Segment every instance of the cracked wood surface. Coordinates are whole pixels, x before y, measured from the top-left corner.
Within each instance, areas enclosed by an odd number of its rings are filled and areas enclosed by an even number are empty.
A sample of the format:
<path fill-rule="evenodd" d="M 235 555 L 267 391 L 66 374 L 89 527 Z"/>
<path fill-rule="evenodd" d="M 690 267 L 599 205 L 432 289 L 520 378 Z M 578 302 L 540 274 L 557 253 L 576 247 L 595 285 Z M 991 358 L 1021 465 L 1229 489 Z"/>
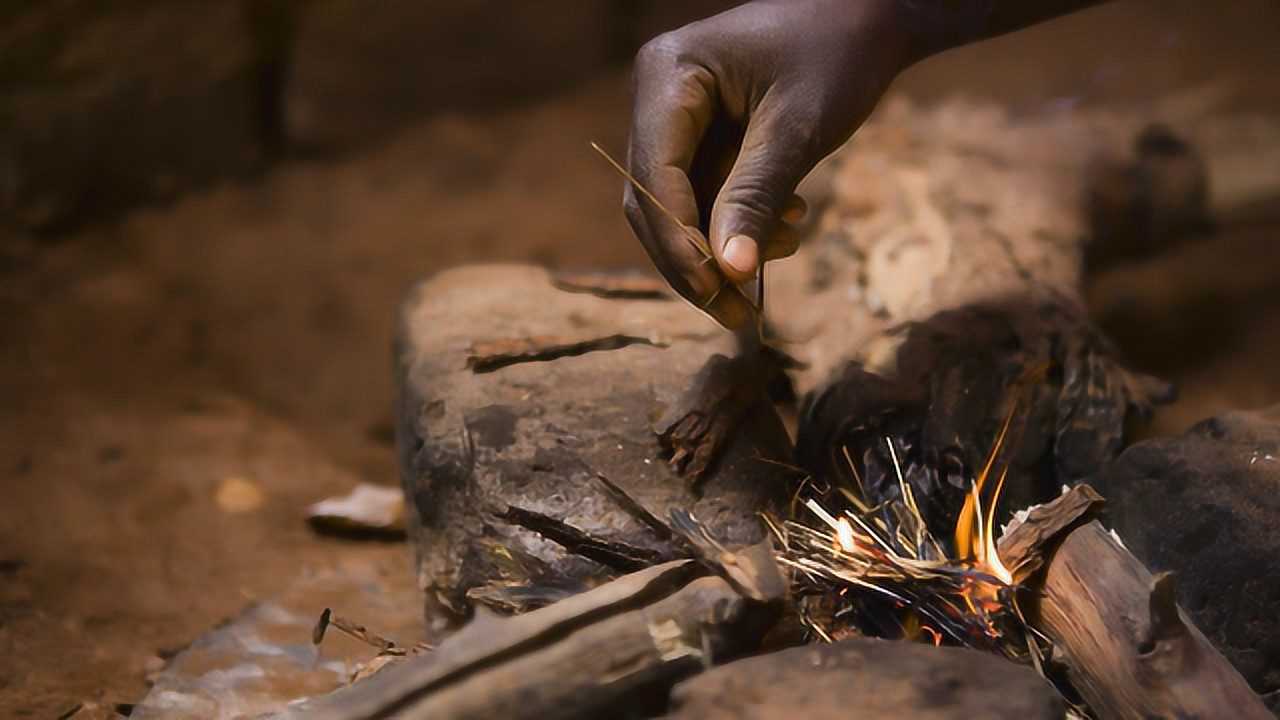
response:
<path fill-rule="evenodd" d="M 695 488 L 664 463 L 655 425 L 670 408 L 680 405 L 690 381 L 712 356 L 732 352 L 732 337 L 686 306 L 666 300 L 606 298 L 558 289 L 544 270 L 529 267 L 489 266 L 458 269 L 440 274 L 414 291 L 402 310 L 398 344 L 397 443 L 410 518 L 410 533 L 418 554 L 419 581 L 433 607 L 461 615 L 467 611 L 466 592 L 503 576 L 503 547 L 535 557 L 547 567 L 543 580 L 562 588 L 611 575 L 609 568 L 568 552 L 539 535 L 499 519 L 512 506 L 554 519 L 593 537 L 659 553 L 668 548 L 643 520 L 614 501 L 597 475 L 605 475 L 656 517 L 667 517 L 674 508 L 692 511 L 728 547 L 748 546 L 764 537 L 757 513 L 785 498 L 787 473 L 771 461 L 786 462 L 790 455 L 789 439 L 775 410 L 763 396 L 749 404 L 729 441 Z M 615 336 L 662 339 L 663 346 L 645 343 L 533 362 L 516 362 L 487 373 L 474 373 L 465 363 L 477 343 L 496 338 L 599 338 Z"/>

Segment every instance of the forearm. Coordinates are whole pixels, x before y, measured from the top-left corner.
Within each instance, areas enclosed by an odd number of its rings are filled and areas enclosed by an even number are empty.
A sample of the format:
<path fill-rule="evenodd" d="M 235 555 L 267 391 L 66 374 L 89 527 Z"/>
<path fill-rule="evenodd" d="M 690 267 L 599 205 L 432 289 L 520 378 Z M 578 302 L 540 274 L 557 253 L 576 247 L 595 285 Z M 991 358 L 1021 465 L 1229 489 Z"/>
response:
<path fill-rule="evenodd" d="M 916 39 L 916 59 L 920 59 L 941 51 L 1011 32 L 1082 9 L 1100 4 L 1106 0 L 895 0 L 900 4 L 905 30 Z"/>

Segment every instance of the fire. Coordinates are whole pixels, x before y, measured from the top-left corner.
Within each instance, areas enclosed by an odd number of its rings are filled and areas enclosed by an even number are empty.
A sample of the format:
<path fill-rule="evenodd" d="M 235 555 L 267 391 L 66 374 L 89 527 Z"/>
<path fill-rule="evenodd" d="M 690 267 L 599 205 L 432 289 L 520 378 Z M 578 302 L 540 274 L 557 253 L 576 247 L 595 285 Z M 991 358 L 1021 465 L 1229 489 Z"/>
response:
<path fill-rule="evenodd" d="M 847 633 L 867 633 L 939 644 L 948 643 L 993 650 L 1017 660 L 1039 651 L 1027 635 L 1013 589 L 1015 578 L 1000 559 L 997 546 L 997 511 L 1008 474 L 1005 458 L 1020 403 L 1016 398 L 980 471 L 976 473 L 953 528 L 931 528 L 906 478 L 893 437 L 884 438 L 899 496 L 872 505 L 867 498 L 859 471 L 847 446 L 839 448 L 848 464 L 849 476 L 828 478 L 832 487 L 799 503 L 821 522 L 812 525 L 796 518 L 779 523 L 765 517 L 779 545 L 778 560 L 793 569 L 803 622 L 815 636 L 829 641 Z M 954 543 L 942 541 L 950 533 Z"/>
<path fill-rule="evenodd" d="M 1001 471 L 984 516 L 982 501 L 982 492 L 1003 446 L 1017 407 L 1007 415 L 997 436 L 984 467 L 975 479 L 957 520 L 954 536 L 957 559 L 973 562 L 975 566 L 990 573 L 1007 585 L 1013 584 L 1013 577 L 1001 561 L 996 547 L 995 528 L 995 514 L 1007 475 L 1007 468 Z"/>

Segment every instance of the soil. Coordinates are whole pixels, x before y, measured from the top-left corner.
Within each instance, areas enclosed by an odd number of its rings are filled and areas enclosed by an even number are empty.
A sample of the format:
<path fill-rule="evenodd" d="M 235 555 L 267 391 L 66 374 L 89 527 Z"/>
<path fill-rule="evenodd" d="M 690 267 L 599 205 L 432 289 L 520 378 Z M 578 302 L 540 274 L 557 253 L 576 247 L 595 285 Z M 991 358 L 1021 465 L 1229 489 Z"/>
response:
<path fill-rule="evenodd" d="M 50 242 L 9 242 L 0 258 L 0 467 L 6 498 L 0 506 L 0 717 L 54 717 L 84 703 L 83 718 L 139 698 L 157 661 L 256 599 L 272 596 L 303 572 L 354 560 L 410 569 L 404 546 L 350 543 L 311 535 L 302 519 L 304 505 L 365 481 L 396 483 L 391 440 L 391 335 L 393 310 L 413 280 L 461 263 L 502 259 L 569 267 L 644 266 L 646 261 L 621 218 L 619 183 L 585 145 L 591 138 L 622 152 L 628 111 L 626 77 L 610 74 L 560 95 L 497 112 L 432 116 L 339 159 L 284 162 L 256 180 L 210 188 Z M 1209 82 L 1235 89 L 1238 107 L 1280 114 L 1279 49 L 1272 37 L 1280 6 L 1256 0 L 1221 7 L 1189 1 L 1117 4 L 936 59 L 906 74 L 896 89 L 927 100 L 958 94 L 991 97 L 1028 112 L 1067 112 L 1081 104 L 1129 103 Z M 1216 236 L 1135 269 L 1113 270 L 1095 292 L 1109 326 L 1139 366 L 1181 383 L 1184 399 L 1158 416 L 1152 432 L 1170 433 L 1224 409 L 1263 406 L 1280 400 L 1272 359 L 1280 345 L 1280 260 L 1266 259 L 1280 219 L 1260 212 L 1227 221 Z M 219 489 L 227 485 L 260 489 L 261 502 L 219 502 Z M 1248 282 L 1235 282 L 1242 262 L 1249 264 Z"/>

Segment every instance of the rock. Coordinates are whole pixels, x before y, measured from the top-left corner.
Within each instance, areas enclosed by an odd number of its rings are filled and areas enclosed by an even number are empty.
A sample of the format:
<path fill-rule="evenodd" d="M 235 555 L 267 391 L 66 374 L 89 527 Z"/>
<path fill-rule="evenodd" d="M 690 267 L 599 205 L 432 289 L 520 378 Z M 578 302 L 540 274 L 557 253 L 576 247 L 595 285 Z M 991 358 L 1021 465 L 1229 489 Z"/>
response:
<path fill-rule="evenodd" d="M 1051 686 L 1031 670 L 975 650 L 856 638 L 832 644 L 799 647 L 730 663 L 683 682 L 673 690 L 671 718 L 728 719 L 803 718 L 807 720 L 904 717 L 933 720 L 945 718 L 1003 718 L 1032 720 L 1064 717 L 1064 706 Z"/>
<path fill-rule="evenodd" d="M 1180 437 L 1153 439 L 1133 445 L 1102 473 L 1097 487 L 1107 500 L 1107 518 L 1129 549 L 1155 571 L 1175 572 L 1178 600 L 1204 632 L 1261 695 L 1280 691 L 1280 573 L 1280 406 L 1257 412 L 1233 412 L 1201 422 Z"/>
<path fill-rule="evenodd" d="M 685 304 L 662 300 L 610 299 L 558 289 L 545 271 L 528 266 L 483 266 L 445 272 L 415 289 L 402 309 L 398 340 L 397 445 L 408 505 L 410 534 L 418 553 L 419 584 L 428 592 L 428 602 L 460 614 L 467 612 L 466 591 L 511 573 L 511 565 L 534 566 L 563 586 L 588 584 L 607 574 L 601 565 L 565 553 L 559 546 L 498 519 L 510 505 L 540 513 L 612 542 L 659 550 L 663 541 L 606 495 L 596 473 L 605 475 L 658 517 L 666 518 L 672 509 L 689 509 L 727 545 L 745 545 L 764 537 L 757 513 L 786 495 L 789 470 L 764 460 L 789 461 L 789 439 L 773 407 L 763 399 L 748 413 L 718 462 L 695 484 L 673 472 L 661 456 L 654 425 L 677 400 L 703 365 L 717 353 L 730 353 L 730 336 Z M 499 364 L 484 360 L 493 348 L 519 348 Z"/>
<path fill-rule="evenodd" d="M 391 539 L 404 537 L 404 496 L 399 488 L 364 483 L 360 483 L 344 496 L 328 498 L 307 507 L 307 520 L 318 533 L 350 537 L 367 537 Z"/>
<path fill-rule="evenodd" d="M 324 694 L 346 685 L 365 664 L 379 661 L 376 649 L 332 629 L 319 646 L 313 644 L 313 630 L 322 607 L 333 607 L 394 638 L 403 647 L 411 647 L 421 635 L 421 615 L 414 609 L 416 593 L 402 560 L 389 566 L 363 558 L 338 562 L 329 568 L 301 572 L 277 595 L 256 602 L 200 635 L 188 647 L 145 660 L 149 690 L 134 706 L 130 717 L 149 720 L 183 717 L 219 718 L 272 716 L 300 698 Z"/>

